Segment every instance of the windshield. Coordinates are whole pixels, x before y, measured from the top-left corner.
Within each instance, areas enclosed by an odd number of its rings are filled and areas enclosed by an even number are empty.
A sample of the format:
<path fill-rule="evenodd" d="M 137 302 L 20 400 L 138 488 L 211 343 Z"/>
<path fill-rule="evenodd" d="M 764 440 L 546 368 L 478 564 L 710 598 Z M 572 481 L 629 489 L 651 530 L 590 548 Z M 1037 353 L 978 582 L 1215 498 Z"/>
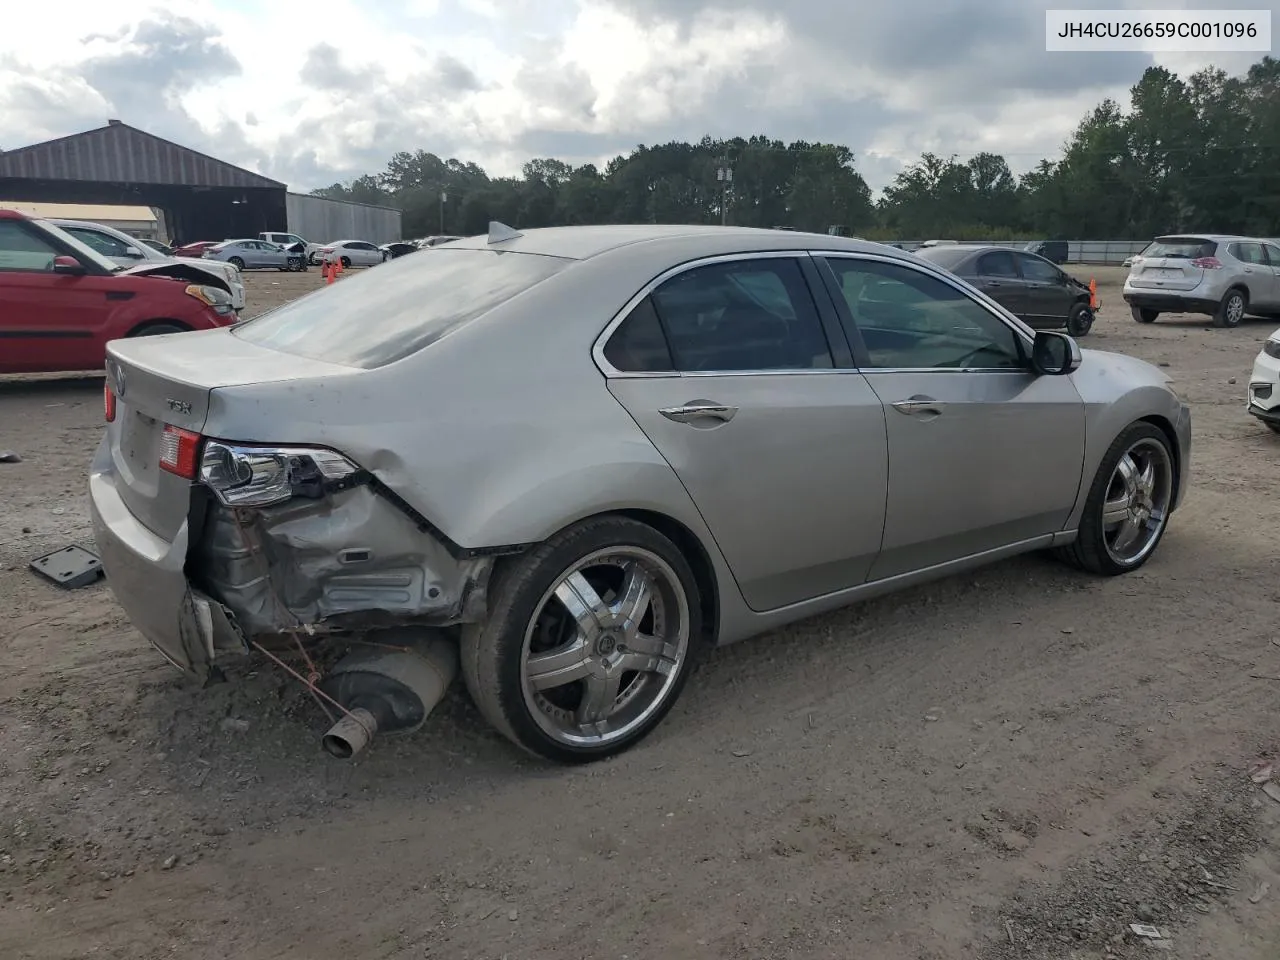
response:
<path fill-rule="evenodd" d="M 573 260 L 522 253 L 444 248 L 426 250 L 418 257 L 396 258 L 379 267 L 314 292 L 235 327 L 235 335 L 265 347 L 311 358 L 357 367 L 374 368 L 399 360 L 425 347 L 568 266 Z"/>
<path fill-rule="evenodd" d="M 113 272 L 118 272 L 123 269 L 65 230 L 46 220 L 34 220 L 40 227 L 64 242 L 75 250 L 79 257 L 92 263 L 106 271 Z"/>

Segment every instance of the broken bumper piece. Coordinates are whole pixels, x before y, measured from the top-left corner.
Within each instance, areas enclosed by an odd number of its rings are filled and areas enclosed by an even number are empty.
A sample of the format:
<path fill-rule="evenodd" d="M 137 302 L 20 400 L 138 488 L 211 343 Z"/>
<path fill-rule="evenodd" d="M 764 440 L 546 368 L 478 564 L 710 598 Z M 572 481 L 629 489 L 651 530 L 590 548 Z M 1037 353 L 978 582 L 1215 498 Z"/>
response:
<path fill-rule="evenodd" d="M 185 522 L 172 542 L 158 536 L 135 518 L 120 497 L 109 474 L 94 474 L 90 476 L 91 515 L 95 539 L 113 593 L 135 627 L 174 666 L 204 678 L 216 662 L 247 653 L 248 645 L 231 612 L 209 596 L 191 587 L 184 573 L 188 534 Z"/>

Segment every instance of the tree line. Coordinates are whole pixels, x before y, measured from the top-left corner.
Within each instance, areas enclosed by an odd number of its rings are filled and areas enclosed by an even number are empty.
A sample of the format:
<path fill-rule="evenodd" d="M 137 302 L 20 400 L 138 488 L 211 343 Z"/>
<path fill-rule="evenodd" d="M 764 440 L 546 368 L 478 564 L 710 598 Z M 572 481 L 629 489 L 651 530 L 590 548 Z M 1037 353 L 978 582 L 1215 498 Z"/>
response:
<path fill-rule="evenodd" d="M 545 158 L 528 161 L 519 177 L 491 177 L 477 164 L 422 151 L 395 153 L 384 171 L 312 191 L 320 196 L 400 207 L 405 236 L 484 233 L 491 219 L 519 227 L 607 223 L 720 223 L 824 232 L 837 224 L 863 237 L 983 239 L 1029 236 L 1064 239 L 1143 238 L 1172 231 L 1193 230 L 1263 235 L 1280 234 L 1280 60 L 1266 56 L 1238 78 L 1210 66 L 1184 79 L 1161 67 L 1148 68 L 1131 90 L 1127 107 L 1107 98 L 1079 123 L 1056 160 L 1047 159 L 1017 178 L 1002 155 L 985 152 L 964 160 L 927 153 L 896 176 L 875 201 L 850 149 L 838 144 L 799 141 L 787 143 L 760 135 L 640 146 L 600 168 Z"/>

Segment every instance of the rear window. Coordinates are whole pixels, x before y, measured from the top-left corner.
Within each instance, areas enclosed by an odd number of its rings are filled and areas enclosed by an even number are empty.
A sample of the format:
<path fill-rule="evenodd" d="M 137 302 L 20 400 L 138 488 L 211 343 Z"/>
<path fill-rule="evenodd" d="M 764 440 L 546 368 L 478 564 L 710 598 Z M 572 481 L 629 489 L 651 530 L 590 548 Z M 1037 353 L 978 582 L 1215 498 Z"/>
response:
<path fill-rule="evenodd" d="M 1140 255 L 1145 258 L 1195 259 L 1212 256 L 1216 253 L 1217 245 L 1214 241 L 1199 238 L 1177 237 L 1165 237 L 1154 240 Z"/>
<path fill-rule="evenodd" d="M 916 255 L 947 270 L 951 270 L 964 259 L 970 255 L 972 251 L 952 245 L 919 249 Z"/>
<path fill-rule="evenodd" d="M 423 256 L 397 259 L 291 302 L 233 328 L 236 335 L 261 346 L 315 359 L 367 369 L 388 364 L 418 351 L 568 266 L 572 260 L 540 255 L 444 247 L 425 251 Z"/>

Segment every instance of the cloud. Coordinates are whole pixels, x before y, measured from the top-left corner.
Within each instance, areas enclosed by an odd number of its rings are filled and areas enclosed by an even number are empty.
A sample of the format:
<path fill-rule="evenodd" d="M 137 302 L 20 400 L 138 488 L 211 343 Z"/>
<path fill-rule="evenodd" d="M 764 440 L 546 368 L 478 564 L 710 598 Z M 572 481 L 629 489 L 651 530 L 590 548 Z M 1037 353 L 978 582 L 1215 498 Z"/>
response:
<path fill-rule="evenodd" d="M 240 0 L 138 0 L 132 24 L 119 28 L 118 12 L 93 0 L 60 0 L 61 15 L 80 29 L 72 35 L 42 29 L 36 18 L 10 17 L 0 41 L 0 147 L 10 148 L 100 125 L 110 116 L 305 189 L 381 169 L 393 152 L 422 149 L 476 161 L 495 175 L 514 174 L 532 155 L 599 164 L 640 144 L 737 135 L 845 143 L 872 187 L 881 187 L 923 150 L 964 157 L 986 150 L 1005 154 L 1016 171 L 1054 155 L 1086 111 L 1106 95 L 1127 101 L 1127 90 L 1153 61 L 1189 71 L 1213 62 L 1238 72 L 1254 57 L 1127 54 L 1047 54 L 1044 49 L 1044 8 L 1096 6 L 1095 0 L 933 0 L 928 5 L 878 0 L 509 0 L 328 0 L 325 15 L 299 14 L 296 4 L 247 4 Z M 1165 0 L 1161 6 L 1231 7 L 1234 0 Z"/>

